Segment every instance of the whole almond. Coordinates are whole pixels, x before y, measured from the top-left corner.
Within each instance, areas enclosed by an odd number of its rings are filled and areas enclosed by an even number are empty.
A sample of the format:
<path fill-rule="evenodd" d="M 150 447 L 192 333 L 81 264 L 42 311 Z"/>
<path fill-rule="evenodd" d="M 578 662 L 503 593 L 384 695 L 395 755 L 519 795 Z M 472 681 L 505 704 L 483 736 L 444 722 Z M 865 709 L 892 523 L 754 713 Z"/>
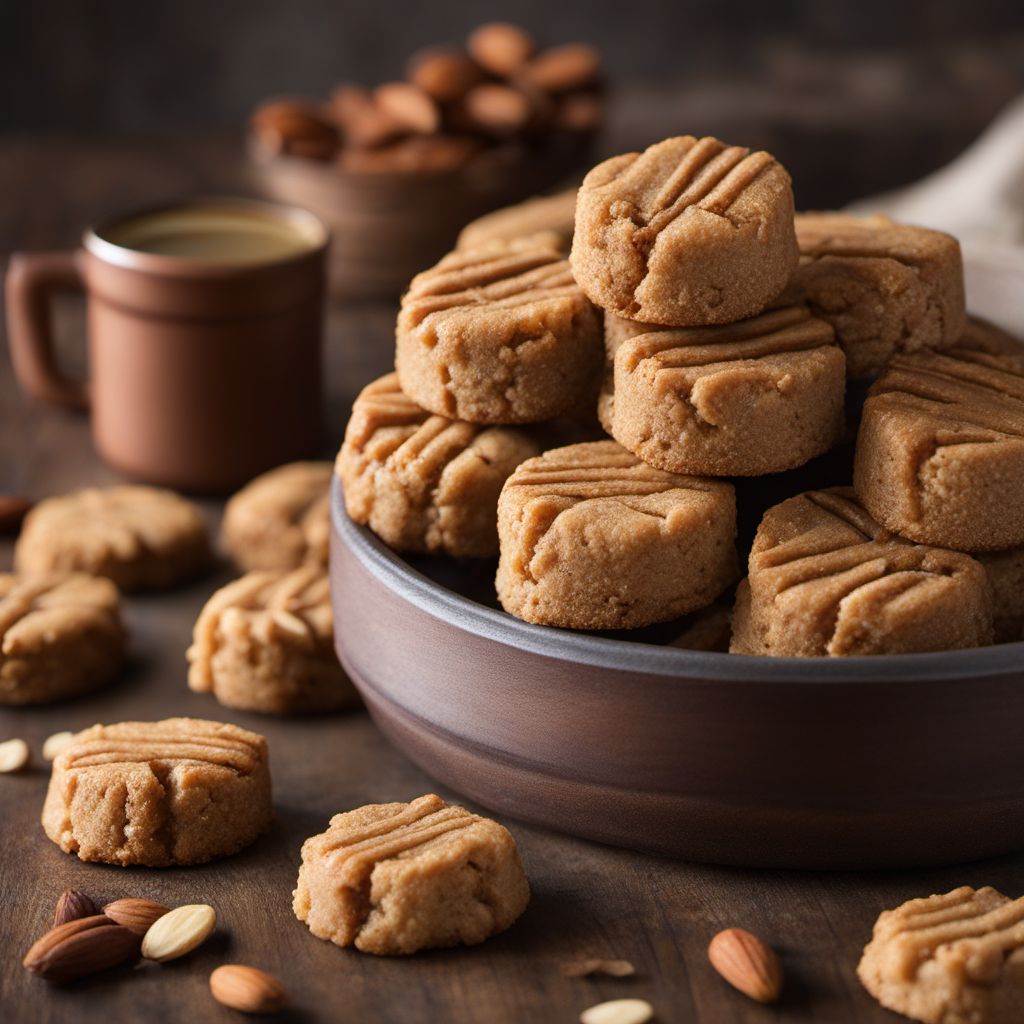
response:
<path fill-rule="evenodd" d="M 266 972 L 250 966 L 238 964 L 226 964 L 214 970 L 210 976 L 209 983 L 212 995 L 219 1003 L 239 1011 L 249 1013 L 273 1013 L 283 1008 L 288 1000 L 286 990 L 279 980 Z"/>
<path fill-rule="evenodd" d="M 780 995 L 783 979 L 781 966 L 777 956 L 771 948 L 753 933 L 739 928 L 730 928 L 716 934 L 709 944 L 708 955 L 712 966 L 728 983 L 755 1001 L 766 1003 L 775 1001 Z"/>
<path fill-rule="evenodd" d="M 525 77 L 537 87 L 549 92 L 556 93 L 582 89 L 594 84 L 599 77 L 601 64 L 600 56 L 595 48 L 587 44 L 577 43 L 552 48 L 538 55 L 524 70 Z"/>
<path fill-rule="evenodd" d="M 580 1014 L 580 1024 L 645 1024 L 652 1019 L 654 1012 L 652 1005 L 644 999 L 627 998 L 608 1001 L 591 1007 Z"/>
<path fill-rule="evenodd" d="M 0 773 L 11 773 L 20 771 L 28 764 L 30 753 L 28 745 L 23 739 L 15 738 L 0 743 Z"/>
<path fill-rule="evenodd" d="M 69 731 L 62 731 L 51 735 L 44 741 L 42 749 L 42 755 L 45 760 L 52 761 L 61 753 L 63 749 L 69 745 L 74 738 L 75 734 Z"/>
<path fill-rule="evenodd" d="M 408 80 L 439 103 L 450 103 L 461 99 L 467 91 L 479 82 L 483 76 L 480 67 L 466 54 L 452 48 L 431 48 L 415 53 L 406 66 Z"/>
<path fill-rule="evenodd" d="M 252 116 L 251 124 L 259 146 L 263 151 L 273 155 L 284 152 L 322 160 L 330 159 L 334 154 L 338 143 L 337 130 L 315 106 L 299 100 L 282 99 L 268 102 L 259 107 Z"/>
<path fill-rule="evenodd" d="M 415 85 L 407 82 L 391 82 L 379 86 L 374 93 L 374 97 L 379 107 L 388 115 L 408 130 L 421 134 L 432 134 L 440 128 L 441 115 L 440 110 L 434 100 L 424 91 Z"/>
<path fill-rule="evenodd" d="M 68 888 L 64 890 L 57 902 L 54 913 L 53 926 L 55 928 L 68 922 L 90 917 L 97 916 L 97 908 L 91 898 L 77 890 Z"/>
<path fill-rule="evenodd" d="M 28 970 L 49 981 L 60 983 L 68 981 L 135 960 L 139 954 L 140 938 L 128 929 L 112 923 L 102 914 L 67 922 L 48 932 L 33 945 L 23 960 L 23 964 Z"/>
<path fill-rule="evenodd" d="M 530 100 L 522 91 L 507 85 L 485 83 L 475 87 L 468 92 L 464 100 L 465 112 L 472 126 L 486 133 L 501 136 L 513 135 L 523 130 L 531 121 L 533 110 Z"/>
<path fill-rule="evenodd" d="M 148 929 L 142 941 L 142 955 L 147 959 L 163 962 L 179 958 L 194 950 L 208 938 L 216 926 L 216 914 L 213 908 L 207 905 L 186 905 L 170 911 L 162 916 Z"/>
<path fill-rule="evenodd" d="M 32 503 L 26 499 L 11 495 L 0 495 L 0 536 L 17 533 L 25 517 L 32 507 Z"/>
<path fill-rule="evenodd" d="M 142 938 L 155 922 L 169 912 L 170 908 L 156 902 L 141 898 L 123 898 L 106 904 L 101 911 L 112 921 L 132 931 Z"/>
<path fill-rule="evenodd" d="M 573 978 L 584 977 L 595 974 L 602 974 L 614 977 L 624 977 L 633 975 L 635 971 L 634 965 L 630 961 L 624 960 L 610 960 L 594 958 L 563 963 L 560 971 L 564 977 Z"/>
<path fill-rule="evenodd" d="M 524 65 L 534 51 L 535 45 L 533 38 L 521 28 L 513 24 L 497 22 L 483 25 L 472 32 L 468 39 L 468 49 L 477 62 L 487 70 L 500 77 L 508 76 Z"/>

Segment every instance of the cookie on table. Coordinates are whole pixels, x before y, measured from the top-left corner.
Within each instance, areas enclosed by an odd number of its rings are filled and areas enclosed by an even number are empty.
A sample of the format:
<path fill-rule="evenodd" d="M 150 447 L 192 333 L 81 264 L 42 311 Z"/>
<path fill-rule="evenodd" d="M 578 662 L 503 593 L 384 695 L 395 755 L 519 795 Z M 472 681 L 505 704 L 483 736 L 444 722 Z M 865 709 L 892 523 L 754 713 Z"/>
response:
<path fill-rule="evenodd" d="M 476 248 L 496 242 L 511 242 L 526 238 L 546 241 L 565 254 L 569 252 L 573 236 L 577 190 L 571 189 L 550 196 L 536 197 L 521 203 L 489 213 L 467 224 L 459 234 L 456 247 L 460 250 Z"/>
<path fill-rule="evenodd" d="M 537 444 L 521 429 L 481 426 L 434 415 L 420 407 L 402 391 L 396 374 L 390 374 L 368 385 L 357 397 L 336 464 L 349 516 L 356 522 L 366 525 L 395 550 L 486 557 L 498 553 L 496 502 L 503 483 L 518 464 L 538 453 Z"/>
<path fill-rule="evenodd" d="M 842 487 L 803 493 L 766 511 L 749 555 L 748 576 L 738 588 L 733 617 L 732 653 L 777 656 L 847 656 L 929 652 L 986 645 L 992 641 L 992 612 L 985 569 L 967 554 L 912 543 L 892 534 L 877 524 L 857 501 L 851 488 Z"/>
<path fill-rule="evenodd" d="M 954 237 L 938 231 L 895 223 L 886 216 L 860 216 L 830 212 L 796 214 L 795 223 L 801 263 L 786 293 L 787 300 L 807 303 L 815 314 L 831 323 L 847 358 L 848 374 L 853 378 L 877 376 L 893 355 L 928 349 L 946 349 L 958 343 L 965 326 L 964 283 L 960 245 Z"/>
<path fill-rule="evenodd" d="M 326 566 L 328 555 L 329 525 L 329 489 L 333 468 L 329 461 L 317 462 L 298 462 L 280 466 L 254 479 L 231 498 L 224 509 L 223 542 L 234 563 L 244 570 L 291 570 L 308 561 Z"/>
<path fill-rule="evenodd" d="M 988 576 L 992 596 L 995 637 L 997 643 L 1024 641 L 1024 545 L 1005 550 L 975 553 L 974 557 L 982 564 Z"/>
<path fill-rule="evenodd" d="M 718 476 L 759 476 L 795 468 L 832 447 L 842 432 L 846 379 L 844 354 L 834 342 L 832 327 L 800 306 L 780 308 L 733 324 L 712 327 L 665 330 L 634 336 L 618 344 L 614 358 L 614 405 L 609 426 L 614 439 L 649 464 L 670 472 Z"/>
<path fill-rule="evenodd" d="M 264 737 L 229 724 L 188 718 L 173 718 L 155 722 L 129 722 L 93 726 L 77 734 L 54 761 L 41 821 L 47 836 L 65 852 L 74 853 L 83 861 L 156 867 L 199 864 L 240 851 L 270 827 L 272 812 L 267 746 Z"/>
<path fill-rule="evenodd" d="M 882 525 L 913 540 L 967 551 L 1000 550 L 1024 544 L 1024 357 L 1002 356 L 961 348 L 942 353 L 924 352 L 896 357 L 870 390 L 863 409 L 856 450 L 854 484 L 860 501 Z"/>
<path fill-rule="evenodd" d="M 579 629 L 633 628 L 669 620 L 709 605 L 735 578 L 735 503 L 733 486 L 725 482 L 666 473 L 644 463 L 614 441 L 603 441 L 558 448 L 524 463 L 509 477 L 498 503 L 498 521 L 501 549 L 496 584 L 499 600 L 506 611 L 528 622 Z"/>
<path fill-rule="evenodd" d="M 333 646 L 333 621 L 327 573 L 322 566 L 309 564 L 290 571 L 257 569 L 219 589 L 205 605 L 195 625 L 192 644 L 187 653 L 189 665 L 188 685 L 195 692 L 212 692 L 220 703 L 230 707 L 274 714 L 329 711 L 358 704 L 359 697 L 339 662 Z"/>
<path fill-rule="evenodd" d="M 83 574 L 51 574 L 34 577 L 0 573 L 0 705 L 39 704 L 69 698 L 95 689 L 115 676 L 124 659 L 125 635 L 121 622 L 118 590 L 111 581 Z"/>
<path fill-rule="evenodd" d="M 404 392 L 424 409 L 449 418 L 485 424 L 538 423 L 560 415 L 595 394 L 601 365 L 600 323 L 597 313 L 577 285 L 565 257 L 547 243 L 514 242 L 456 251 L 414 278 L 402 301 L 396 332 L 396 367 Z"/>
<path fill-rule="evenodd" d="M 571 262 L 577 282 L 590 299 L 605 310 L 632 320 L 672 326 L 690 326 L 729 323 L 761 312 L 782 292 L 798 263 L 791 181 L 786 171 L 771 155 L 725 144 L 713 138 L 685 136 L 663 140 L 642 153 L 628 153 L 608 159 L 589 172 L 579 190 Z"/>
<path fill-rule="evenodd" d="M 1012 900 L 991 887 L 976 889 L 964 885 L 947 893 L 914 899 L 880 915 L 856 971 L 863 985 L 884 1007 L 926 1024 L 1017 1024 L 1024 1019 L 1024 898 Z"/>
<path fill-rule="evenodd" d="M 83 572 L 108 578 L 124 591 L 165 588 L 197 574 L 210 562 L 210 549 L 205 521 L 198 507 L 169 490 L 130 485 L 105 488 L 91 488 L 46 500 L 37 505 L 26 518 L 15 549 L 15 567 L 20 573 Z"/>
<path fill-rule="evenodd" d="M 328 830 L 307 840 L 302 846 L 302 859 L 293 906 L 296 917 L 307 924 L 313 936 L 378 955 L 411 954 L 423 949 L 477 944 L 510 926 L 524 911 L 529 899 L 529 888 L 513 837 L 501 824 L 454 806 L 431 794 L 406 803 L 372 804 L 332 817 Z"/>

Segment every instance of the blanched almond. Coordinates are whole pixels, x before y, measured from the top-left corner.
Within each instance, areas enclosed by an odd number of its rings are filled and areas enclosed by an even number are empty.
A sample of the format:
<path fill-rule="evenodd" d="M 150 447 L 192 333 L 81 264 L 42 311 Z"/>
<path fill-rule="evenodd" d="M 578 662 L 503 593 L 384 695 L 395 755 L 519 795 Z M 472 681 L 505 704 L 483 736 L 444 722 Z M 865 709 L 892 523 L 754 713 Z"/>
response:
<path fill-rule="evenodd" d="M 44 742 L 42 749 L 42 756 L 47 761 L 53 761 L 74 738 L 74 734 L 70 731 L 62 731 L 50 735 Z"/>
<path fill-rule="evenodd" d="M 628 998 L 609 1001 L 591 1007 L 580 1014 L 580 1024 L 645 1024 L 652 1019 L 654 1012 L 652 1005 L 645 1000 L 634 998 Z"/>
<path fill-rule="evenodd" d="M 207 905 L 186 905 L 172 910 L 159 918 L 146 932 L 142 942 L 142 955 L 147 959 L 164 962 L 184 956 L 202 944 L 213 931 L 216 925 L 216 914 L 213 908 Z"/>
<path fill-rule="evenodd" d="M 28 763 L 30 755 L 29 747 L 23 739 L 15 738 L 0 743 L 0 773 L 13 773 L 22 770 Z"/>

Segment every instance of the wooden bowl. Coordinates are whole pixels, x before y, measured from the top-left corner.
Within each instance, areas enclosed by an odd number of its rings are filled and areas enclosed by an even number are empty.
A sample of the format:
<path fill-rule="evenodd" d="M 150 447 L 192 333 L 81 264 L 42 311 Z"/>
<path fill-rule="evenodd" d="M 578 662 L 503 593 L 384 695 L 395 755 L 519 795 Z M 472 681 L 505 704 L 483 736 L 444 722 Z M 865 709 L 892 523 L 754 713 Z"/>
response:
<path fill-rule="evenodd" d="M 493 592 L 493 564 L 460 565 L 428 558 L 404 559 L 348 518 L 335 480 L 332 496 L 331 581 L 337 652 L 384 734 L 427 772 L 470 798 L 500 813 L 603 842 L 709 862 L 766 867 L 843 868 L 914 866 L 948 863 L 1008 852 L 1024 847 L 1024 765 L 1019 727 L 1024 717 L 1024 643 L 945 653 L 845 659 L 775 659 L 695 652 L 530 625 L 474 599 Z"/>
<path fill-rule="evenodd" d="M 469 221 L 485 213 L 545 191 L 589 164 L 590 142 L 583 138 L 541 151 L 509 146 L 486 150 L 459 169 L 439 171 L 355 172 L 327 163 L 285 155 L 266 157 L 253 147 L 250 161 L 259 189 L 272 198 L 313 211 L 332 231 L 328 270 L 330 293 L 343 297 L 392 297 L 401 293 L 415 274 L 429 267 L 453 247 L 460 229 Z"/>

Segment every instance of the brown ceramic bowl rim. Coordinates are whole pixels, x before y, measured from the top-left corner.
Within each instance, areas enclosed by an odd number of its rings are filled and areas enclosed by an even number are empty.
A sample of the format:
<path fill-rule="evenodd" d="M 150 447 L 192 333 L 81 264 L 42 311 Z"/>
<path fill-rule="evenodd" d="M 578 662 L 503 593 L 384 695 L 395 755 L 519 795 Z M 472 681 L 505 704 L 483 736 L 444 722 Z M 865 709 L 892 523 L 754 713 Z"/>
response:
<path fill-rule="evenodd" d="M 82 246 L 89 253 L 105 263 L 122 268 L 176 277 L 209 277 L 232 276 L 294 265 L 320 257 L 330 244 L 330 232 L 320 218 L 304 208 L 266 200 L 201 194 L 133 210 L 108 219 L 83 231 Z M 232 262 L 212 261 L 144 252 L 111 240 L 108 236 L 114 229 L 130 221 L 180 208 L 222 208 L 253 211 L 293 223 L 311 238 L 310 245 L 293 255 L 262 260 Z M 311 240 L 318 235 L 318 241 Z"/>
<path fill-rule="evenodd" d="M 353 522 L 345 511 L 338 477 L 332 482 L 331 511 L 334 529 L 366 569 L 384 585 L 420 609 L 465 631 L 540 655 L 618 671 L 723 682 L 763 683 L 850 684 L 924 683 L 946 679 L 1017 674 L 1024 659 L 1024 641 L 979 648 L 930 653 L 838 658 L 766 657 L 686 650 L 603 637 L 526 623 L 505 612 L 489 608 L 440 585 L 412 567 L 366 528 Z"/>

